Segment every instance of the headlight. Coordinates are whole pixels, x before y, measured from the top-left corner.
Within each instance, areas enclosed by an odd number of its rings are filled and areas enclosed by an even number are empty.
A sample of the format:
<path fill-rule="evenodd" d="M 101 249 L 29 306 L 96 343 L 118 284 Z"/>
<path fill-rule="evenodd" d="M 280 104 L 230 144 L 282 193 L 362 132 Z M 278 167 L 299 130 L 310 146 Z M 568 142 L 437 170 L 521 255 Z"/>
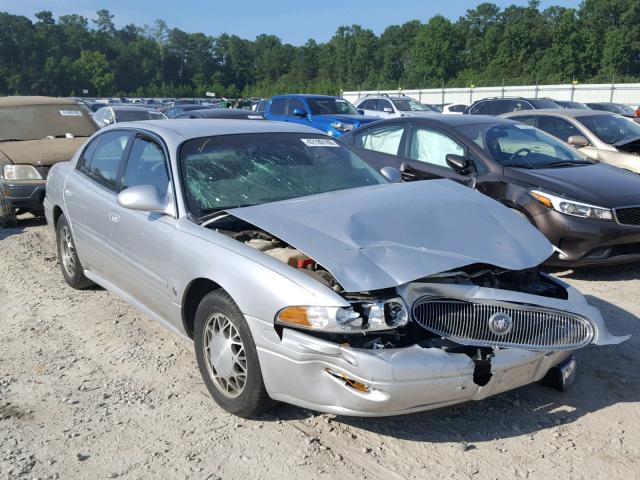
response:
<path fill-rule="evenodd" d="M 277 324 L 336 333 L 353 333 L 388 330 L 394 329 L 406 325 L 409 319 L 408 307 L 400 297 L 387 300 L 377 300 L 353 302 L 351 307 L 292 306 L 283 309 L 277 314 L 276 319 Z"/>
<path fill-rule="evenodd" d="M 347 124 L 340 122 L 332 122 L 330 126 L 337 130 L 345 132 L 348 131 L 353 130 L 354 127 L 353 124 Z"/>
<path fill-rule="evenodd" d="M 42 180 L 43 178 L 36 168 L 30 165 L 14 165 L 5 165 L 3 171 L 3 175 L 6 180 Z"/>
<path fill-rule="evenodd" d="M 532 197 L 547 207 L 562 213 L 573 216 L 611 221 L 613 220 L 613 213 L 611 209 L 606 208 L 593 205 L 570 200 L 544 192 L 533 190 L 530 193 Z"/>

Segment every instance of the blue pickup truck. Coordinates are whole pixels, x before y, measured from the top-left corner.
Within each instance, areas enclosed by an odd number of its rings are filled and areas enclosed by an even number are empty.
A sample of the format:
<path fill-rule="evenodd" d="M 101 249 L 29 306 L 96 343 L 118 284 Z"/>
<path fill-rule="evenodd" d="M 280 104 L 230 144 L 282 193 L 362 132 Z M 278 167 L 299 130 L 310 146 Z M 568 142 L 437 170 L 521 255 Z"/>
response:
<path fill-rule="evenodd" d="M 357 128 L 363 124 L 379 120 L 375 117 L 368 117 L 361 114 L 347 101 L 339 97 L 307 94 L 294 94 L 288 95 L 273 96 L 269 100 L 264 113 L 265 118 L 269 120 L 292 122 L 307 125 L 323 131 L 336 138 L 349 131 Z"/>

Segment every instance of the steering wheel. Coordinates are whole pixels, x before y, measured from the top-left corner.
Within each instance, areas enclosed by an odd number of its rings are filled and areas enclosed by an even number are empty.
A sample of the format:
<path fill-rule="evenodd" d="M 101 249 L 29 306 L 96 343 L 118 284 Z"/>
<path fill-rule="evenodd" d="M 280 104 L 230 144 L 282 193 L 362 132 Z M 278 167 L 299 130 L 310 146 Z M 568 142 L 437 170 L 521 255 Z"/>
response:
<path fill-rule="evenodd" d="M 507 163 L 509 163 L 517 157 L 522 155 L 523 153 L 527 153 L 523 156 L 527 156 L 533 152 L 528 148 L 524 147 L 519 149 L 512 154 L 507 161 Z"/>

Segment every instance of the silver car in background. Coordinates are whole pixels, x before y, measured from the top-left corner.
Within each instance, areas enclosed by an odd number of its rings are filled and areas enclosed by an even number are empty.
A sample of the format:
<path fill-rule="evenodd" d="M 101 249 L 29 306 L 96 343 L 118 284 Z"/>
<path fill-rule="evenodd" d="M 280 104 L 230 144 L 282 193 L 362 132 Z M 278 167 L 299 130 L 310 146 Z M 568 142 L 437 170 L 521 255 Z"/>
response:
<path fill-rule="evenodd" d="M 588 156 L 595 159 L 640 174 L 640 125 L 630 119 L 614 113 L 584 109 L 546 109 L 542 110 L 515 112 L 503 115 L 504 117 L 534 126 L 570 144 Z"/>
<path fill-rule="evenodd" d="M 562 388 L 573 379 L 576 364 L 571 351 L 592 344 L 616 344 L 626 339 L 609 335 L 599 311 L 589 305 L 578 291 L 540 272 L 538 266 L 553 253 L 553 247 L 534 227 L 494 200 L 448 180 L 402 183 L 394 169 L 373 170 L 348 147 L 311 128 L 286 123 L 196 119 L 121 124 L 105 128 L 91 138 L 69 163 L 55 165 L 49 176 L 45 206 L 48 223 L 56 233 L 61 270 L 68 285 L 81 289 L 95 282 L 118 295 L 175 332 L 194 341 L 197 361 L 205 383 L 217 403 L 233 414 L 250 417 L 280 401 L 335 414 L 370 416 L 404 414 L 482 398 L 543 379 Z"/>

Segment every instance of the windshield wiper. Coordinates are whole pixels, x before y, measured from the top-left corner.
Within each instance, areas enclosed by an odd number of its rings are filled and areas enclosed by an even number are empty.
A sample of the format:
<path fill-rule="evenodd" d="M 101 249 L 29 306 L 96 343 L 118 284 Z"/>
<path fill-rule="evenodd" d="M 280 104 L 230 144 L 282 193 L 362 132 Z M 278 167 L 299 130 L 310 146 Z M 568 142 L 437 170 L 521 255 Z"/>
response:
<path fill-rule="evenodd" d="M 570 167 L 584 165 L 591 165 L 594 163 L 585 161 L 581 162 L 561 161 L 560 162 L 556 162 L 548 164 L 538 167 L 539 168 L 551 168 Z"/>

